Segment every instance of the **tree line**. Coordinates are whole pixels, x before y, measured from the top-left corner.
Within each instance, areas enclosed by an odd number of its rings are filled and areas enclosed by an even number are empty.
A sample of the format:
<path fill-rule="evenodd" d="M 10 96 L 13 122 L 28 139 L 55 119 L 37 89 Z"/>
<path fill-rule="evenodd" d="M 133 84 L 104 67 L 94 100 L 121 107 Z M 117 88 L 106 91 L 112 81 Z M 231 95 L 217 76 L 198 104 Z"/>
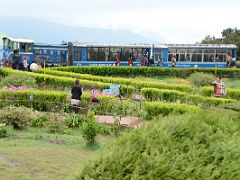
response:
<path fill-rule="evenodd" d="M 202 41 L 202 43 L 207 44 L 233 44 L 237 45 L 237 59 L 240 60 L 240 29 L 234 28 L 226 28 L 228 29 L 224 29 L 221 33 L 222 35 L 223 36 L 219 38 L 215 38 L 214 36 L 209 35 L 205 37 Z"/>

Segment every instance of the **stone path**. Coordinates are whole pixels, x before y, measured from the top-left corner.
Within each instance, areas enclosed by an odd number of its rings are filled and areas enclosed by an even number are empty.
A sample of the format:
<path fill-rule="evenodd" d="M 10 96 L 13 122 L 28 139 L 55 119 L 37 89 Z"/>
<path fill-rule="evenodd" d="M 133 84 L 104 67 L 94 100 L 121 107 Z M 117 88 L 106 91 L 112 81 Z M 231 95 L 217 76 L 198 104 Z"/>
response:
<path fill-rule="evenodd" d="M 126 127 L 133 127 L 135 128 L 140 126 L 144 123 L 140 121 L 138 117 L 121 117 L 121 118 L 118 116 L 96 116 L 96 118 L 99 123 L 112 124 L 113 124 L 117 121 L 121 126 Z"/>

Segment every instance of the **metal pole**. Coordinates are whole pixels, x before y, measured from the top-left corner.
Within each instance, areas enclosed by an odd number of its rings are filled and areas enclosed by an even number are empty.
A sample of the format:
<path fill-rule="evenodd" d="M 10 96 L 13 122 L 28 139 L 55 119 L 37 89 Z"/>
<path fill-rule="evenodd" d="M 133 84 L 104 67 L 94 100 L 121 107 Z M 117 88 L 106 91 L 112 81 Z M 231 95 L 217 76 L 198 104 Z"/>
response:
<path fill-rule="evenodd" d="M 44 62 L 44 89 L 46 89 L 46 72 L 45 59 Z"/>

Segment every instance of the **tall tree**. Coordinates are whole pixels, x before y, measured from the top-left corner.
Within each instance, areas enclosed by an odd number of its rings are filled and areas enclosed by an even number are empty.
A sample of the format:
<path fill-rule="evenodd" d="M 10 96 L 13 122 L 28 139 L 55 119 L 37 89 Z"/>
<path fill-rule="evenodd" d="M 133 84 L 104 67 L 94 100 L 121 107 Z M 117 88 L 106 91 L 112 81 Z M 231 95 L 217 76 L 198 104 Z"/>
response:
<path fill-rule="evenodd" d="M 209 36 L 211 35 L 206 36 L 202 41 L 202 43 L 209 44 L 233 44 L 237 45 L 237 59 L 240 59 L 240 29 L 234 28 L 226 28 L 228 29 L 224 29 L 221 34 L 222 34 L 222 37 L 220 38 L 216 38 L 213 36 Z"/>

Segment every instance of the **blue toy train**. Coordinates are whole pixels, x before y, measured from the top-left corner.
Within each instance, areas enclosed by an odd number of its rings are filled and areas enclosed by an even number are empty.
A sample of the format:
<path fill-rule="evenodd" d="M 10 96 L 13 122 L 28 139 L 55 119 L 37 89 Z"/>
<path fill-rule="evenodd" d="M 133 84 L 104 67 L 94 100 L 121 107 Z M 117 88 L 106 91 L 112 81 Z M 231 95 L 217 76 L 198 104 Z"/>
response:
<path fill-rule="evenodd" d="M 25 57 L 29 64 L 36 62 L 43 64 L 44 60 L 48 66 L 64 65 L 85 66 L 91 65 L 92 66 L 112 66 L 116 65 L 116 61 L 118 61 L 117 65 L 124 66 L 132 65 L 135 66 L 148 65 L 153 66 L 172 67 L 173 57 L 177 67 L 181 68 L 200 67 L 206 67 L 213 68 L 215 67 L 222 68 L 226 67 L 226 62 L 229 55 L 232 61 L 236 61 L 237 51 L 237 46 L 232 44 L 152 44 L 154 45 L 146 44 L 115 44 L 85 43 L 71 42 L 59 44 L 48 44 L 34 43 L 34 41 L 26 39 L 16 39 L 8 37 L 4 37 L 2 47 L 0 47 L 1 57 L 3 61 L 8 61 L 21 69 L 23 60 Z"/>

